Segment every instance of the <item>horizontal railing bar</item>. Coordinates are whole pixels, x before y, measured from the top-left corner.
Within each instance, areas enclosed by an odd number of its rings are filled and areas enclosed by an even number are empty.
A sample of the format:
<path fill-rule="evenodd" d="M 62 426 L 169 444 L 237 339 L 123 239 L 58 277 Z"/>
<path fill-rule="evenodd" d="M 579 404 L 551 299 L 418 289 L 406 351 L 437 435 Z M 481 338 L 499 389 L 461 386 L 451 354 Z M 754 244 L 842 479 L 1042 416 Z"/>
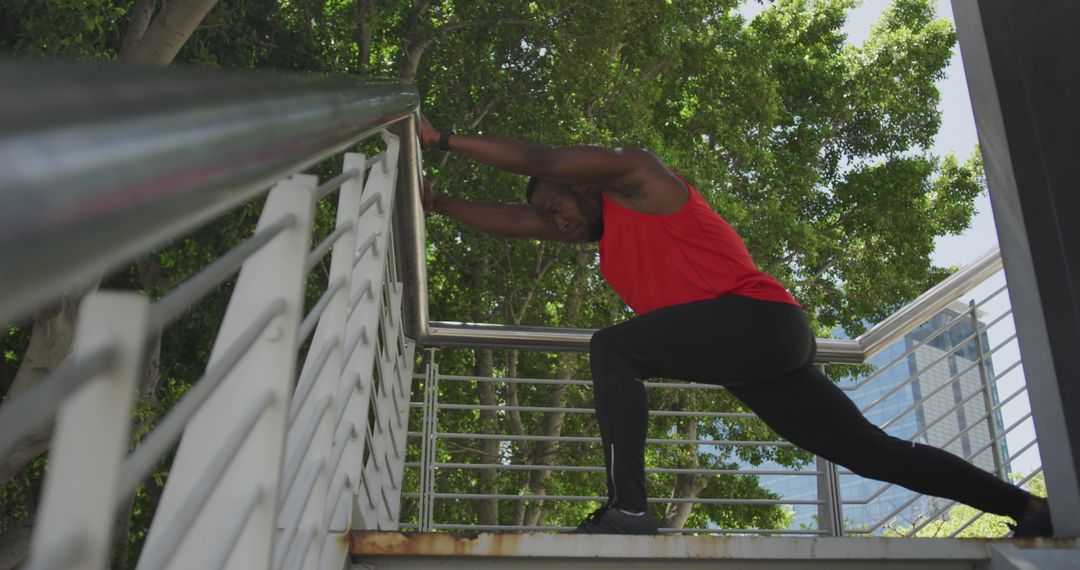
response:
<path fill-rule="evenodd" d="M 993 292 L 983 299 L 975 303 L 974 308 L 978 309 L 988 302 L 992 300 L 999 294 L 1007 290 L 1009 285 L 1006 283 Z M 1009 309 L 1011 312 L 1011 304 Z"/>
<path fill-rule="evenodd" d="M 1009 464 L 1015 460 L 1029 449 L 1038 444 L 1038 439 L 1033 439 L 1019 449 L 1013 452 L 1007 457 L 1003 459 L 1003 463 Z M 1031 418 L 1031 413 L 1025 415 L 1024 419 Z M 985 446 L 976 453 L 981 453 L 987 446 Z"/>
<path fill-rule="evenodd" d="M 119 497 L 130 496 L 156 463 L 172 446 L 181 435 L 188 422 L 255 342 L 274 318 L 285 311 L 286 305 L 282 299 L 275 299 L 262 310 L 251 323 L 222 354 L 220 358 L 211 363 L 204 374 L 169 412 L 158 425 L 126 458 L 121 471 Z"/>
<path fill-rule="evenodd" d="M 510 441 L 555 441 L 581 443 L 600 443 L 601 439 L 597 437 L 585 436 L 546 436 L 524 435 L 452 433 L 437 432 L 433 435 L 437 438 L 452 439 L 468 439 Z M 704 445 L 727 446 L 744 446 L 748 447 L 759 446 L 791 447 L 792 443 L 781 441 L 752 441 L 730 440 L 699 440 L 677 439 L 650 439 L 645 440 L 646 444 Z M 421 432 L 409 432 L 408 437 L 422 437 Z"/>
<path fill-rule="evenodd" d="M 78 527 L 70 526 L 55 534 L 56 538 L 46 543 L 44 547 L 34 551 L 32 557 L 23 570 L 67 570 L 75 566 L 86 554 L 87 546 L 85 534 Z"/>
<path fill-rule="evenodd" d="M 461 524 L 433 524 L 432 529 L 437 530 L 470 530 L 482 532 L 564 532 L 573 530 L 577 527 L 567 526 L 539 526 L 517 525 L 483 525 Z M 817 530 L 773 529 L 751 529 L 687 528 L 679 529 L 666 527 L 658 529 L 661 534 L 687 534 L 691 533 L 710 534 L 760 534 L 823 535 L 828 531 Z M 404 523 L 398 526 L 402 529 L 415 529 L 420 527 L 416 524 Z"/>
<path fill-rule="evenodd" d="M 981 335 L 1007 315 L 1000 316 L 994 321 L 980 328 L 956 343 L 956 345 L 936 358 L 933 362 L 924 366 L 911 374 L 909 378 L 903 382 L 896 385 L 876 400 L 859 411 L 865 413 L 891 396 L 915 381 L 934 367 L 967 346 L 968 342 L 974 339 L 976 343 L 981 343 Z M 1014 335 L 980 357 L 984 360 L 1013 339 L 1016 335 Z M 970 370 L 974 365 L 964 370 Z M 930 396 L 925 396 L 924 400 Z"/>
<path fill-rule="evenodd" d="M 0 409 L 0 457 L 8 457 L 13 448 L 23 439 L 52 420 L 59 406 L 81 385 L 112 366 L 117 356 L 117 349 L 110 339 L 98 339 L 99 344 L 80 354 L 73 355 L 66 360 L 47 378 L 34 385 L 21 395 L 8 399 Z"/>
<path fill-rule="evenodd" d="M 965 397 L 949 409 L 927 424 L 917 432 L 907 438 L 913 440 L 929 432 L 932 428 L 952 415 L 976 397 L 985 393 L 989 388 L 989 386 L 996 385 L 998 379 L 996 378 L 988 382 L 985 388 L 974 391 Z M 961 432 L 960 435 L 964 434 L 978 425 L 982 420 L 986 419 L 1000 407 L 1000 404 L 991 408 L 991 409 L 975 418 L 968 418 L 967 420 L 970 425 Z M 1006 373 L 1020 364 L 1019 360 L 1006 371 Z"/>
<path fill-rule="evenodd" d="M 261 486 L 257 485 L 248 491 L 246 495 L 242 498 L 237 509 L 231 513 L 230 519 L 224 527 L 222 538 L 207 559 L 205 569 L 210 570 L 219 570 L 224 568 L 243 530 L 255 509 L 261 502 L 266 493 Z"/>
<path fill-rule="evenodd" d="M 315 194 L 315 201 L 321 200 L 336 190 L 347 181 L 355 178 L 360 175 L 360 171 L 355 168 L 350 168 L 319 185 Z"/>
<path fill-rule="evenodd" d="M 856 339 L 817 339 L 818 347 L 815 363 L 862 363 L 888 346 L 897 339 L 944 308 L 952 301 L 998 272 L 1002 266 L 999 250 L 995 247 L 959 270 Z M 416 335 L 420 343 L 430 346 L 464 346 L 478 348 L 501 348 L 564 351 L 588 351 L 593 329 L 578 329 L 497 325 L 493 324 L 428 321 L 416 312 L 408 329 L 419 331 Z M 427 306 L 427 282 L 416 274 L 418 270 L 405 273 L 406 289 L 411 295 L 409 304 Z M 407 196 L 413 202 L 419 202 L 417 197 Z M 422 220 L 422 213 L 414 215 Z"/>
<path fill-rule="evenodd" d="M 328 474 L 332 477 L 336 476 L 339 472 L 340 464 L 343 458 L 345 452 L 348 447 L 348 443 L 356 438 L 357 434 L 354 422 L 349 422 L 348 429 L 335 435 L 331 444 L 331 465 Z M 345 476 L 345 471 L 340 473 Z"/>
<path fill-rule="evenodd" d="M 325 340 L 322 344 L 310 367 L 305 370 L 298 382 L 290 402 L 287 416 L 289 427 L 293 423 L 314 386 L 317 378 L 325 367 L 334 349 L 340 346 L 340 338 L 335 334 Z"/>
<path fill-rule="evenodd" d="M 349 313 L 351 314 L 362 299 L 365 297 L 370 301 L 374 301 L 374 295 L 372 291 L 372 279 L 366 279 L 363 285 L 357 288 L 354 292 L 355 294 L 350 296 L 349 303 Z"/>
<path fill-rule="evenodd" d="M 218 483 L 237 455 L 240 448 L 250 434 L 265 411 L 274 404 L 275 397 L 272 391 L 266 390 L 256 399 L 237 423 L 237 427 L 231 432 L 211 459 L 202 475 L 182 502 L 176 513 L 164 531 L 154 543 L 149 545 L 139 565 L 139 570 L 154 570 L 165 567 L 192 527 L 209 498 L 216 489 Z"/>
<path fill-rule="evenodd" d="M 907 408 L 882 423 L 880 427 L 886 428 L 916 409 L 924 406 L 929 400 L 944 388 L 961 381 L 964 375 L 979 363 L 975 362 L 963 370 L 957 372 L 945 380 L 942 385 Z M 958 409 L 976 396 L 983 393 L 985 389 L 981 387 L 966 396 L 947 411 L 932 422 L 923 426 L 921 430 L 907 438 L 913 440 L 923 434 L 950 414 Z M 1005 375 L 1019 365 L 1021 361 L 1018 361 L 1005 370 Z M 998 378 L 994 378 L 988 381 L 988 385 L 996 385 Z"/>
<path fill-rule="evenodd" d="M 590 386 L 593 382 L 586 380 L 543 379 L 515 378 L 491 377 L 459 376 L 458 375 L 440 375 L 439 381 L 465 381 L 488 382 L 495 382 L 511 384 L 563 385 L 571 385 Z"/>
<path fill-rule="evenodd" d="M 970 310 L 958 314 L 949 321 L 941 326 L 925 338 L 909 347 L 901 354 L 897 356 L 884 365 L 880 366 L 873 372 L 855 384 L 844 386 L 842 389 L 846 391 L 851 391 L 859 389 L 893 366 L 906 360 L 910 355 L 951 329 L 954 325 L 971 319 Z"/>
<path fill-rule="evenodd" d="M 362 202 L 359 207 L 358 216 L 363 216 L 373 205 L 376 209 L 376 214 L 380 217 L 384 215 L 384 211 L 382 199 L 382 194 L 374 194 Z"/>
<path fill-rule="evenodd" d="M 885 393 L 872 402 L 859 410 L 865 415 L 867 412 L 916 381 L 934 367 L 945 361 L 963 348 L 966 343 L 970 340 L 977 337 L 977 333 L 973 333 L 960 341 L 950 349 L 937 357 L 930 363 L 910 374 L 908 378 L 903 382 L 895 384 Z"/>
<path fill-rule="evenodd" d="M 999 249 L 995 247 L 970 263 L 962 267 L 953 274 L 922 294 L 910 303 L 880 322 L 855 340 L 864 352 L 864 361 L 889 346 L 908 332 L 945 308 L 948 304 L 1001 270 L 1002 262 Z"/>
<path fill-rule="evenodd" d="M 451 469 L 501 470 L 516 471 L 546 471 L 569 472 L 604 472 L 605 468 L 601 466 L 532 465 L 512 464 L 482 464 L 460 463 L 442 463 L 436 462 L 431 465 L 436 468 Z M 824 472 L 818 471 L 755 470 L 749 469 L 701 469 L 679 468 L 646 468 L 645 473 L 673 474 L 724 475 L 760 475 L 783 476 L 789 475 L 800 476 L 819 476 Z M 405 468 L 419 468 L 420 464 L 416 462 L 406 462 Z"/>
<path fill-rule="evenodd" d="M 539 350 L 586 352 L 595 329 L 580 329 L 549 327 L 432 321 L 426 324 L 427 334 L 421 338 L 424 345 L 433 346 Z M 856 341 L 844 339 L 817 339 L 818 349 L 818 362 L 862 363 L 862 354 Z"/>
<path fill-rule="evenodd" d="M 332 281 L 300 325 L 296 339 L 296 344 L 295 348 L 299 349 L 312 333 L 318 322 L 337 290 L 344 286 L 346 279 L 344 276 L 339 276 Z"/>
<path fill-rule="evenodd" d="M 279 562 L 284 560 L 285 555 L 292 546 L 293 542 L 298 538 L 296 534 L 302 515 L 314 489 L 319 475 L 325 469 L 325 460 L 319 457 L 308 463 L 308 466 L 300 483 L 300 494 L 286 504 L 282 498 L 283 509 L 279 516 L 278 525 L 284 530 L 284 534 L 275 546 L 274 558 L 275 562 L 274 566 L 280 568 Z"/>
<path fill-rule="evenodd" d="M 301 565 L 302 557 L 305 555 L 316 532 L 315 524 L 308 523 L 301 531 L 289 547 L 283 563 L 277 568 L 299 568 Z"/>
<path fill-rule="evenodd" d="M 306 256 L 304 270 L 305 275 L 311 272 L 314 268 L 325 256 L 339 239 L 355 227 L 353 220 L 348 220 L 339 226 L 323 240 Z"/>
<path fill-rule="evenodd" d="M 332 398 L 331 394 L 325 394 L 313 405 L 311 414 L 303 429 L 298 436 L 298 440 L 295 446 L 290 448 L 291 455 L 286 457 L 281 484 L 279 488 L 279 502 L 284 502 L 291 492 L 295 478 L 314 438 L 319 424 L 332 403 Z M 291 436 L 292 428 L 289 434 Z"/>
<path fill-rule="evenodd" d="M 921 406 L 939 393 L 947 387 L 960 380 L 962 376 L 976 367 L 980 363 L 973 362 L 940 386 L 923 395 L 919 402 L 910 406 L 902 412 L 895 418 L 882 424 L 883 429 L 893 424 L 897 419 Z M 984 359 L 989 357 L 1017 337 L 1016 333 L 985 354 Z M 912 376 L 916 379 L 920 377 L 930 368 L 926 367 L 917 375 Z M 904 383 L 905 385 L 909 384 L 911 380 Z"/>
<path fill-rule="evenodd" d="M 149 331 L 161 331 L 178 318 L 188 309 L 239 270 L 243 263 L 280 233 L 296 225 L 296 215 L 288 214 L 281 219 L 265 227 L 194 275 L 157 301 L 150 307 L 149 320 Z"/>
<path fill-rule="evenodd" d="M 440 380 L 459 381 L 494 382 L 512 384 L 561 385 L 592 386 L 592 380 L 534 379 L 520 378 L 486 377 L 447 375 L 440 376 Z M 647 388 L 686 389 L 701 389 L 712 390 L 725 388 L 717 385 L 702 383 L 688 383 L 668 381 L 647 381 L 642 384 Z"/>
<path fill-rule="evenodd" d="M 455 404 L 439 403 L 435 406 L 440 410 L 478 410 L 508 412 L 513 411 L 536 413 L 559 413 L 584 414 L 595 414 L 595 410 L 591 408 L 570 408 L 531 406 L 513 406 L 469 404 Z M 758 419 L 756 415 L 751 413 L 676 411 L 650 410 L 648 415 L 660 417 L 688 417 Z M 423 403 L 410 402 L 411 406 Z"/>
<path fill-rule="evenodd" d="M 590 496 L 560 495 L 529 495 L 495 494 L 449 493 L 436 493 L 432 496 L 437 499 L 476 500 L 536 501 L 600 502 L 607 502 L 608 497 Z M 819 500 L 795 499 L 721 499 L 699 498 L 647 498 L 647 504 L 696 504 L 719 505 L 817 505 L 825 503 Z M 409 492 L 401 495 L 413 498 L 419 497 L 419 493 Z"/>
<path fill-rule="evenodd" d="M 335 512 L 343 499 L 347 499 L 353 486 L 351 477 L 343 472 L 335 476 L 331 475 L 331 486 L 326 495 L 324 500 L 323 528 L 329 529 Z M 328 532 L 344 532 L 344 528 L 337 531 L 331 530 Z M 336 485 L 333 481 L 339 481 Z"/>

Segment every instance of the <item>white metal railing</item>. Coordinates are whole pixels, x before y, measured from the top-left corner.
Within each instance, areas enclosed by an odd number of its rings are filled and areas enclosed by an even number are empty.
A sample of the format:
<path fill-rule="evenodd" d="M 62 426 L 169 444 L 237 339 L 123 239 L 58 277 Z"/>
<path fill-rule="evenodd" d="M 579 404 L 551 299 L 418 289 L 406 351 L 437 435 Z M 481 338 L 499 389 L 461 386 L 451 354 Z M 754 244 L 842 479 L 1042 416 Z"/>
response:
<path fill-rule="evenodd" d="M 350 529 L 397 529 L 414 346 L 402 330 L 403 287 L 395 266 L 392 218 L 398 181 L 417 194 L 420 174 L 414 114 L 418 99 L 415 88 L 393 84 L 193 72 L 159 72 L 111 67 L 60 67 L 53 74 L 75 71 L 76 82 L 65 87 L 90 100 L 125 83 L 136 91 L 127 102 L 136 110 L 121 120 L 104 112 L 61 125 L 52 125 L 48 105 L 33 110 L 42 120 L 0 140 L 0 161 L 11 174 L 0 187 L 6 203 L 14 205 L 0 216 L 0 262 L 4 270 L 0 319 L 25 314 L 60 291 L 79 285 L 265 191 L 267 180 L 279 179 L 268 192 L 254 235 L 155 301 L 135 292 L 95 291 L 83 297 L 72 355 L 58 371 L 0 409 L 0 453 L 55 416 L 56 428 L 33 540 L 30 569 L 104 568 L 108 565 L 113 513 L 180 440 L 137 568 L 341 568 L 347 560 Z M 127 453 L 135 387 L 147 341 L 233 275 L 237 277 L 204 374 L 132 452 Z M 315 175 L 291 174 L 380 133 L 386 149 L 373 158 L 345 152 L 341 173 L 320 185 Z M 312 249 L 315 207 L 337 191 L 335 228 Z M 193 100 L 160 102 L 160 86 L 176 86 L 186 73 L 199 80 L 200 94 Z M 35 192 L 79 172 L 88 177 L 84 187 L 58 190 L 47 204 Z M 72 140 L 95 142 L 76 157 L 51 155 Z M 329 253 L 331 257 L 327 282 L 315 285 L 308 274 Z M 305 317 L 304 288 L 318 287 L 323 293 Z M 67 250 L 84 250 L 81 240 L 95 245 L 92 256 L 73 258 Z M 302 363 L 296 361 L 309 336 L 310 346 Z M 148 167 L 144 151 L 157 153 Z M 37 152 L 46 158 L 24 163 Z"/>
<path fill-rule="evenodd" d="M 1037 455 L 1027 453 L 1036 446 L 1007 295 L 1000 263 L 994 271 L 962 272 L 926 295 L 935 297 L 932 304 L 924 296 L 912 305 L 945 307 L 924 322 L 912 322 L 877 350 L 890 349 L 871 360 L 875 371 L 841 384 L 870 419 L 894 435 L 942 447 L 1003 478 L 1009 478 L 1008 466 L 1022 456 L 1031 469 L 1018 483 L 1025 483 L 1040 471 Z M 510 524 L 479 525 L 447 518 L 436 504 L 446 501 L 471 502 L 494 499 L 503 502 L 604 502 L 603 496 L 533 495 L 525 490 L 493 494 L 446 487 L 456 473 L 550 471 L 556 487 L 603 472 L 596 433 L 565 433 L 555 436 L 503 433 L 460 433 L 442 427 L 453 414 L 473 414 L 483 411 L 501 414 L 593 414 L 592 408 L 510 404 L 501 388 L 495 391 L 504 399 L 495 405 L 466 401 L 446 401 L 446 394 L 463 392 L 438 388 L 447 383 L 494 383 L 498 386 L 562 386 L 582 391 L 575 400 L 588 402 L 590 381 L 582 380 L 472 377 L 440 374 L 433 357 L 425 373 L 416 378 L 425 383 L 425 399 L 411 404 L 422 416 L 410 434 L 413 458 L 405 467 L 417 470 L 416 485 L 404 494 L 412 507 L 402 527 L 432 530 L 544 531 L 572 528 L 560 525 L 525 526 Z M 946 514 L 955 503 L 925 497 L 889 484 L 865 480 L 820 458 L 799 470 L 776 465 L 744 465 L 737 469 L 682 469 L 657 464 L 646 470 L 648 476 L 681 474 L 758 476 L 761 485 L 782 495 L 777 499 L 649 497 L 650 504 L 784 505 L 797 515 L 789 527 L 773 529 L 711 528 L 668 528 L 666 532 L 715 534 L 808 535 L 869 534 L 902 527 L 910 536 Z M 460 450 L 472 448 L 468 443 L 495 440 L 510 446 L 539 441 L 554 442 L 593 454 L 573 452 L 565 457 L 574 465 L 514 460 L 487 462 Z M 785 441 L 683 439 L 668 437 L 647 439 L 647 445 L 696 445 L 703 454 L 736 446 L 789 447 Z M 750 413 L 723 411 L 706 412 L 650 410 L 650 417 L 690 418 L 708 422 L 745 421 L 756 417 Z M 653 381 L 644 383 L 650 391 L 719 389 L 707 384 Z M 951 533 L 955 536 L 980 517 L 978 513 Z M 958 305 L 959 299 L 970 290 L 972 301 Z M 452 459 L 446 447 L 453 444 L 458 451 Z M 593 457 L 593 463 L 580 464 L 581 457 Z M 951 298 L 941 298 L 941 291 L 950 291 Z"/>

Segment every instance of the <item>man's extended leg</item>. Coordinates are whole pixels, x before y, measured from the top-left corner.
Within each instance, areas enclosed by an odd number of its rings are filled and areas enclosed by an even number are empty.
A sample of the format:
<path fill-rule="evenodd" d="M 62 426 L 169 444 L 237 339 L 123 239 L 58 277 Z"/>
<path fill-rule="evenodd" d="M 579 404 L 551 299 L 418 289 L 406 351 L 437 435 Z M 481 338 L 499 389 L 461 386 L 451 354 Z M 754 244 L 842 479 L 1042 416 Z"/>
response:
<path fill-rule="evenodd" d="M 1031 498 L 1030 494 L 943 450 L 890 436 L 867 420 L 848 397 L 816 367 L 809 364 L 775 381 L 730 388 L 732 392 L 784 438 L 798 446 L 845 467 L 864 477 L 894 483 L 920 493 L 956 500 L 985 511 L 1020 519 Z"/>
<path fill-rule="evenodd" d="M 733 296 L 665 308 L 597 332 L 592 339 L 590 350 L 595 402 L 607 468 L 609 507 L 632 511 L 645 509 L 644 445 L 648 418 L 646 391 L 640 379 L 652 377 L 680 378 L 720 384 L 768 380 L 790 372 L 807 359 L 811 341 L 805 319 L 800 310 L 793 306 Z"/>
<path fill-rule="evenodd" d="M 784 437 L 795 444 L 868 477 L 896 483 L 919 492 L 958 500 L 980 509 L 1020 519 L 1036 503 L 1029 494 L 944 451 L 894 438 L 868 422 L 844 393 L 813 366 L 813 339 L 803 313 L 792 306 L 737 297 L 727 297 L 663 309 L 598 332 L 591 345 L 594 390 L 608 473 L 609 505 L 624 509 L 643 509 L 646 501 L 643 461 L 647 413 L 646 391 L 638 379 L 656 376 L 723 384 Z M 1049 526 L 1043 503 L 1043 516 L 1036 516 L 1037 535 L 1047 535 Z"/>

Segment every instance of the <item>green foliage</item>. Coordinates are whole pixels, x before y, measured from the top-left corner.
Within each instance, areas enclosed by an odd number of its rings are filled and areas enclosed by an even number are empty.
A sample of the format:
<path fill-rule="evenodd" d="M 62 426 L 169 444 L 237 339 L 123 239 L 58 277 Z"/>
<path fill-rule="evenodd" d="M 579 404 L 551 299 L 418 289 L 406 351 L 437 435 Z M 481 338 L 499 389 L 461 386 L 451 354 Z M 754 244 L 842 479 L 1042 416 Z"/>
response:
<path fill-rule="evenodd" d="M 116 57 L 122 35 L 133 0 L 6 0 L 0 6 L 0 53 L 8 52 L 24 56 L 43 57 L 57 57 L 98 60 L 110 60 Z"/>
<path fill-rule="evenodd" d="M 967 161 L 931 155 L 930 144 L 940 125 L 935 81 L 942 77 L 956 40 L 950 23 L 937 19 L 930 0 L 896 0 L 862 46 L 846 45 L 842 26 L 855 0 L 777 0 L 750 23 L 736 13 L 739 0 L 608 0 L 383 2 L 376 0 L 222 0 L 180 52 L 178 61 L 197 65 L 410 77 L 408 62 L 420 57 L 415 76 L 427 115 L 435 124 L 469 132 L 491 132 L 559 145 L 588 144 L 646 147 L 687 177 L 744 236 L 758 264 L 792 288 L 822 332 L 840 325 L 854 336 L 948 274 L 929 262 L 935 236 L 963 232 L 971 219 L 973 199 L 984 187 L 977 153 Z M 492 240 L 435 215 L 427 222 L 430 313 L 433 319 L 600 328 L 631 315 L 598 275 L 595 247 Z M 114 59 L 133 1 L 30 2 L 14 0 L 1 7 L 0 53 Z M 257 203 L 237 210 L 149 256 L 146 266 L 109 277 L 109 284 L 159 294 L 251 234 L 259 211 Z M 140 408 L 138 422 L 148 423 L 201 375 L 231 286 L 227 283 L 166 330 L 159 369 L 164 381 Z M 515 375 L 536 378 L 589 378 L 587 359 L 581 355 L 447 350 L 437 356 L 443 374 Z M 533 471 L 439 470 L 439 491 L 594 495 L 604 490 L 601 473 L 560 478 Z M 437 461 L 521 465 L 601 465 L 598 446 L 528 442 L 493 446 L 477 440 L 446 440 Z M 443 412 L 439 418 L 441 431 L 593 435 L 597 431 L 591 414 Z M 525 180 L 458 158 L 433 154 L 426 157 L 426 174 L 442 192 L 470 199 L 521 201 Z M 578 385 L 565 390 L 539 386 L 443 381 L 439 401 L 591 409 L 591 392 Z M 769 461 L 800 467 L 810 458 L 796 449 L 760 446 L 707 449 L 697 446 L 650 446 L 649 466 L 729 469 Z M 655 416 L 650 437 L 769 440 L 776 436 L 757 420 L 686 421 Z M 786 526 L 791 514 L 781 507 L 756 506 L 698 506 L 686 523 L 692 527 L 769 528 Z M 574 524 L 591 506 L 572 502 L 517 501 L 495 506 L 496 523 Z M 742 405 L 721 389 L 682 394 L 664 389 L 651 394 L 653 409 L 742 412 Z M 699 497 L 771 498 L 751 476 L 710 477 Z M 479 523 L 483 506 L 475 501 L 439 501 L 438 519 Z M 135 503 L 131 544 L 138 546 L 157 484 L 140 491 Z M 668 496 L 689 480 L 659 473 L 649 477 L 652 496 Z M 306 290 L 309 307 L 325 280 L 325 267 L 317 267 Z M 333 206 L 320 206 L 316 234 L 325 236 L 333 222 Z M 6 340 L 4 363 L 23 346 Z M 331 161 L 312 169 L 324 177 L 334 169 Z M 406 482 L 415 490 L 418 476 L 410 469 Z M 416 516 L 415 504 L 406 504 L 405 516 Z M 165 460 L 154 477 L 163 477 L 169 465 Z M 412 400 L 424 400 L 418 383 Z"/>

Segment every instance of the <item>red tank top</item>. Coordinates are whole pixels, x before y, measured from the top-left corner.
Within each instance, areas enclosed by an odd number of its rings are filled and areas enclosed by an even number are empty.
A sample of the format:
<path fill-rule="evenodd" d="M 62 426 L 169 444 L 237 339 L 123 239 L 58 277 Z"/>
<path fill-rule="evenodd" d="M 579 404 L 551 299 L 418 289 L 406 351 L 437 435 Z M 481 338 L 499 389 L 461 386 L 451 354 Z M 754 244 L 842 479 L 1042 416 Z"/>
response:
<path fill-rule="evenodd" d="M 687 182 L 690 193 L 689 200 L 679 212 L 663 216 L 640 213 L 618 205 L 603 194 L 603 233 L 599 243 L 601 273 L 616 292 L 636 314 L 641 315 L 667 306 L 737 294 L 757 299 L 799 305 L 788 291 L 773 277 L 757 269 L 740 237 L 724 219 L 711 209 L 704 198 Z"/>

